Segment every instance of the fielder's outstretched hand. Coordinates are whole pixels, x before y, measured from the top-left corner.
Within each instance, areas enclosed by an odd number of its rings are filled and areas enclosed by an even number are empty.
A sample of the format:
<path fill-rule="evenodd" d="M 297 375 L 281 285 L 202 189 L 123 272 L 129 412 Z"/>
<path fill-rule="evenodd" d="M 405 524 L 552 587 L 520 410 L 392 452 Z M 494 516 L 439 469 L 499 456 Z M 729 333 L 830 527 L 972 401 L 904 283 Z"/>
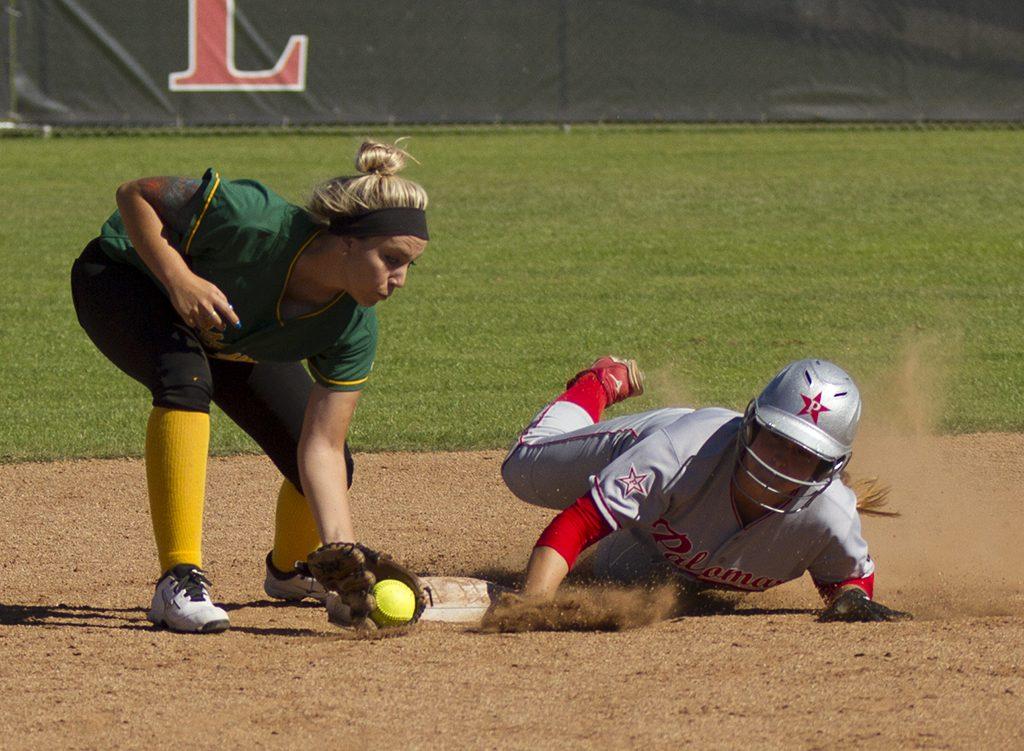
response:
<path fill-rule="evenodd" d="M 427 605 L 427 597 L 421 581 L 413 572 L 390 557 L 358 543 L 335 543 L 322 546 L 308 556 L 307 564 L 311 573 L 330 593 L 326 602 L 329 619 L 339 625 L 371 630 L 377 627 L 369 616 L 377 606 L 371 589 L 377 582 L 387 579 L 396 579 L 410 588 L 415 596 L 415 609 L 410 622 L 415 623 L 419 619 Z"/>
<path fill-rule="evenodd" d="M 907 620 L 913 618 L 910 613 L 894 610 L 872 600 L 861 590 L 857 588 L 851 588 L 841 592 L 821 614 L 817 620 L 821 622 L 869 622 Z"/>
<path fill-rule="evenodd" d="M 374 574 L 366 568 L 367 561 L 365 553 L 356 543 L 330 543 L 319 548 L 307 556 L 307 564 L 310 572 L 325 589 L 337 595 L 337 600 L 343 608 L 339 609 L 348 616 L 349 623 L 343 624 L 372 629 L 373 624 L 368 617 L 376 605 L 371 590 L 376 582 Z"/>

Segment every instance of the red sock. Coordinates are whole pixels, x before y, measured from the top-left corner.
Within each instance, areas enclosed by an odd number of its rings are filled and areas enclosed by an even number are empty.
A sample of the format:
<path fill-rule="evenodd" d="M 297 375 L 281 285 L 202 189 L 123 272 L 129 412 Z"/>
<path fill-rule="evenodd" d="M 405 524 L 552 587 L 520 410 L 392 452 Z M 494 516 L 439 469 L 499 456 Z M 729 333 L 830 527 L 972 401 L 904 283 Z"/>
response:
<path fill-rule="evenodd" d="M 607 402 L 607 396 L 598 376 L 590 371 L 582 375 L 561 395 L 554 401 L 566 401 L 578 405 L 588 413 L 595 423 L 599 421 Z"/>

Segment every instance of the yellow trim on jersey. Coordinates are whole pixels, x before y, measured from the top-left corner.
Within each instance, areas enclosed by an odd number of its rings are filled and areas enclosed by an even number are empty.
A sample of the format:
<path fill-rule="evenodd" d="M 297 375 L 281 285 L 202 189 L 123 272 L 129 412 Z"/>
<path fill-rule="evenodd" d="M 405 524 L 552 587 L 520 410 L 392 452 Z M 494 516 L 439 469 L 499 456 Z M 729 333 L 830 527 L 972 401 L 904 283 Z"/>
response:
<path fill-rule="evenodd" d="M 188 255 L 191 243 L 200 225 L 203 220 L 213 198 L 219 186 L 220 182 L 219 173 L 214 173 L 214 183 L 207 197 L 203 207 L 197 220 L 189 234 L 182 251 L 183 255 Z"/>
<path fill-rule="evenodd" d="M 325 376 L 315 365 L 311 358 L 306 362 L 308 362 L 310 369 L 322 380 L 329 384 L 337 386 L 355 386 L 366 382 L 370 374 L 360 379 L 349 381 L 343 381 L 331 379 Z"/>
<path fill-rule="evenodd" d="M 289 266 L 284 283 L 275 308 L 275 316 L 279 325 L 283 326 L 285 322 L 281 314 L 281 306 L 294 268 L 303 251 L 318 237 L 322 234 L 323 230 L 318 229 L 299 247 Z M 347 293 L 343 291 L 319 309 L 288 319 L 290 321 L 300 320 L 317 316 L 325 312 L 345 297 Z"/>

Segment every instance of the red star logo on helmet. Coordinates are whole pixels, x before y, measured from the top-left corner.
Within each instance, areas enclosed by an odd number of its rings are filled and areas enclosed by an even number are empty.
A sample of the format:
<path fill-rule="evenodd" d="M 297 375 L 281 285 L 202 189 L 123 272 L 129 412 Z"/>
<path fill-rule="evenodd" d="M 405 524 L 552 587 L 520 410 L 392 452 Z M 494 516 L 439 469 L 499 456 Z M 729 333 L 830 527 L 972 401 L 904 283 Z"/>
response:
<path fill-rule="evenodd" d="M 804 404 L 803 409 L 796 414 L 801 415 L 809 414 L 813 422 L 817 425 L 819 416 L 821 412 L 829 412 L 829 408 L 821 404 L 822 393 L 820 392 L 812 398 L 806 395 L 800 394 Z"/>

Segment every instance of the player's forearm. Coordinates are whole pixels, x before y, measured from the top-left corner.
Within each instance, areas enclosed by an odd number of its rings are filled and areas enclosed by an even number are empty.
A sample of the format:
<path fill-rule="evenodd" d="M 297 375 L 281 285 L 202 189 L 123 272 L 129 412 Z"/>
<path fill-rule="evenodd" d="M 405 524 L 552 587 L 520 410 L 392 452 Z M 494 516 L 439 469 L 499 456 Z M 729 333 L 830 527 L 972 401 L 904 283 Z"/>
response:
<path fill-rule="evenodd" d="M 523 594 L 530 597 L 550 598 L 569 572 L 582 551 L 611 532 L 611 528 L 598 512 L 590 496 L 586 494 L 560 513 L 548 526 L 538 539 L 528 564 Z"/>
<path fill-rule="evenodd" d="M 325 441 L 314 438 L 300 441 L 298 453 L 298 465 L 304 493 L 316 523 L 322 543 L 343 542 L 355 542 L 355 536 L 350 511 L 347 488 L 347 474 L 343 449 Z"/>
<path fill-rule="evenodd" d="M 552 548 L 545 546 L 538 546 L 533 549 L 528 565 L 522 593 L 525 597 L 540 599 L 550 599 L 556 591 L 569 572 L 569 567 L 566 561 L 559 552 Z"/>
<path fill-rule="evenodd" d="M 173 287 L 181 278 L 192 274 L 181 255 L 164 236 L 164 224 L 155 208 L 145 197 L 137 181 L 123 184 L 116 192 L 116 201 L 133 247 L 146 265 L 167 288 Z"/>

